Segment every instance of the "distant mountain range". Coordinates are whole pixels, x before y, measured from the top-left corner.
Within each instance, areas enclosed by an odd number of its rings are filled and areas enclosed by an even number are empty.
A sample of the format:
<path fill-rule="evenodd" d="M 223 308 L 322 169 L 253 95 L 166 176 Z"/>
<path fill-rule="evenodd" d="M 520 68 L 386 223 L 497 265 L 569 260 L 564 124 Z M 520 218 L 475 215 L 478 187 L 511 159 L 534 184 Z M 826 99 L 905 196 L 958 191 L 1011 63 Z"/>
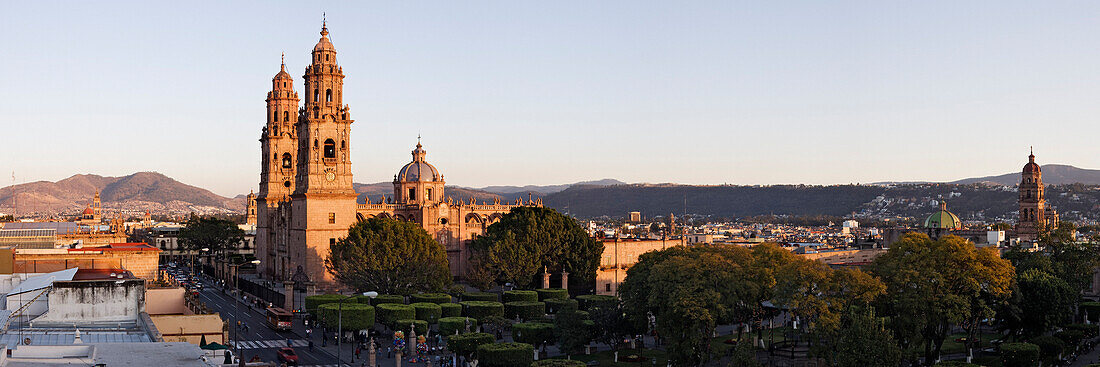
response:
<path fill-rule="evenodd" d="M 729 185 L 628 184 L 613 179 L 544 186 L 494 186 L 471 188 L 451 185 L 446 187 L 446 196 L 456 201 L 510 202 L 518 198 L 542 197 L 546 205 L 582 218 L 625 216 L 630 211 L 642 211 L 646 217 L 683 213 L 730 218 L 763 215 L 811 216 L 818 215 L 888 218 L 893 217 L 919 217 L 933 210 L 935 201 L 947 200 L 951 210 L 965 220 L 1009 220 L 1015 211 L 1015 185 L 1019 179 L 1019 172 L 1005 175 L 969 178 L 946 183 L 908 183 L 822 186 L 802 185 L 745 186 Z M 107 209 L 181 213 L 193 212 L 208 213 L 212 211 L 241 212 L 245 206 L 245 195 L 227 198 L 201 188 L 179 182 L 156 172 L 142 172 L 122 177 L 106 177 L 95 175 L 76 175 L 57 182 L 42 181 L 0 188 L 0 212 L 10 212 L 13 192 L 18 194 L 21 213 L 76 213 L 88 204 L 97 189 L 100 193 Z M 1067 219 L 1080 218 L 1100 219 L 1100 190 L 1087 185 L 1100 185 L 1100 170 L 1083 169 L 1065 165 L 1043 165 L 1044 183 L 1049 185 L 1047 198 Z M 393 197 L 392 181 L 367 184 L 353 184 L 361 202 L 375 202 Z"/>
<path fill-rule="evenodd" d="M 1043 183 L 1047 185 L 1060 185 L 1065 184 L 1080 183 L 1088 185 L 1100 185 L 1100 170 L 1078 168 L 1070 165 L 1050 164 L 1045 165 L 1041 165 Z M 1000 175 L 964 179 L 950 182 L 956 184 L 964 184 L 986 182 L 994 183 L 1007 186 L 1012 186 L 1018 184 L 1021 178 L 1021 172 L 1014 172 Z"/>

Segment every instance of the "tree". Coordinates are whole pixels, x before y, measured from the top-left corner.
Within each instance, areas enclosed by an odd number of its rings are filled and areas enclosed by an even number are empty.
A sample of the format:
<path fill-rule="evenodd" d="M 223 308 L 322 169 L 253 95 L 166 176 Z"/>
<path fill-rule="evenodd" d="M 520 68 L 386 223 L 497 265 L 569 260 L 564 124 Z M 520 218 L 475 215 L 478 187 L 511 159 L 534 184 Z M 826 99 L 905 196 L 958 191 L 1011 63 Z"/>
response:
<path fill-rule="evenodd" d="M 517 207 L 502 217 L 500 221 L 487 227 L 486 234 L 475 239 L 470 246 L 473 251 L 472 261 L 481 265 L 499 282 L 508 282 L 520 287 L 531 287 L 535 274 L 543 269 L 558 270 L 571 273 L 569 289 L 591 288 L 603 249 L 602 243 L 589 235 L 574 219 L 545 207 Z"/>
<path fill-rule="evenodd" d="M 226 250 L 235 248 L 243 240 L 244 232 L 236 224 L 228 220 L 206 217 L 193 216 L 185 222 L 185 227 L 180 229 L 178 236 L 178 240 L 182 248 L 192 251 L 196 251 L 205 248 L 213 254 L 221 253 Z"/>
<path fill-rule="evenodd" d="M 566 355 L 578 353 L 591 339 L 589 330 L 587 329 L 581 316 L 577 311 L 576 303 L 566 303 L 563 307 L 556 315 L 554 321 L 555 329 L 557 333 L 557 340 L 559 349 Z"/>
<path fill-rule="evenodd" d="M 998 315 L 1002 325 L 1013 334 L 1024 338 L 1038 336 L 1068 321 L 1073 313 L 1073 307 L 1078 298 L 1078 291 L 1063 280 L 1038 269 L 1030 269 L 1017 274 L 1016 290 L 1010 302 L 1010 306 L 1000 308 L 1005 315 Z"/>
<path fill-rule="evenodd" d="M 883 327 L 883 319 L 876 317 L 870 308 L 852 307 L 841 318 L 840 323 L 836 329 L 817 329 L 814 333 L 816 343 L 812 344 L 815 355 L 824 358 L 829 366 L 848 367 L 876 366 L 887 367 L 899 366 L 901 359 L 901 351 L 890 332 Z"/>
<path fill-rule="evenodd" d="M 922 347 L 925 361 L 934 361 L 938 359 L 943 342 L 953 325 L 959 325 L 968 331 L 967 346 L 972 347 L 975 332 L 981 320 L 995 316 L 994 309 L 1011 295 L 1014 273 L 1012 265 L 988 248 L 979 249 L 962 238 L 949 235 L 934 241 L 924 234 L 909 233 L 871 264 L 872 273 L 880 278 L 888 289 L 878 308 L 890 314 L 891 326 L 903 346 Z"/>
<path fill-rule="evenodd" d="M 339 281 L 360 291 L 376 291 L 380 293 L 406 295 L 419 292 L 441 292 L 451 281 L 447 257 L 445 249 L 417 224 L 386 218 L 375 217 L 357 223 L 350 228 L 347 237 L 339 240 L 330 247 L 330 253 L 325 260 L 326 269 Z"/>
<path fill-rule="evenodd" d="M 632 334 L 630 324 L 626 318 L 623 309 L 619 303 L 613 304 L 600 304 L 594 307 L 588 309 L 595 327 L 593 335 L 596 340 L 609 346 L 613 350 L 618 349 L 619 345 L 627 336 Z"/>

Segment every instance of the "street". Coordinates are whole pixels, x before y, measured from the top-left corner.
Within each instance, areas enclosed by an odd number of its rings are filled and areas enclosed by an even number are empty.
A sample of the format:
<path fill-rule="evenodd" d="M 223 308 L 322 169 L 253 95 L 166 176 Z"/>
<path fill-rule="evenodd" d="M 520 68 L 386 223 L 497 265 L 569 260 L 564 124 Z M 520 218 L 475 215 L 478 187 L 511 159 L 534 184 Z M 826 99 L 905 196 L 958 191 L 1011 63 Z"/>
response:
<path fill-rule="evenodd" d="M 315 345 L 312 352 L 308 346 L 308 341 L 301 336 L 292 331 L 277 331 L 268 327 L 264 310 L 258 310 L 249 306 L 239 299 L 235 300 L 230 296 L 223 293 L 221 288 L 215 284 L 204 280 L 200 298 L 206 305 L 219 314 L 235 329 L 238 321 L 243 321 L 248 327 L 247 331 L 240 332 L 241 339 L 239 355 L 246 361 L 250 360 L 256 355 L 263 361 L 278 361 L 276 353 L 279 348 L 286 347 L 288 338 L 292 346 L 299 357 L 299 366 L 337 366 L 337 358 Z M 229 333 L 229 340 L 234 341 L 237 336 L 235 330 Z M 300 320 L 295 320 L 295 329 L 301 328 Z M 235 354 L 238 349 L 234 348 Z"/>

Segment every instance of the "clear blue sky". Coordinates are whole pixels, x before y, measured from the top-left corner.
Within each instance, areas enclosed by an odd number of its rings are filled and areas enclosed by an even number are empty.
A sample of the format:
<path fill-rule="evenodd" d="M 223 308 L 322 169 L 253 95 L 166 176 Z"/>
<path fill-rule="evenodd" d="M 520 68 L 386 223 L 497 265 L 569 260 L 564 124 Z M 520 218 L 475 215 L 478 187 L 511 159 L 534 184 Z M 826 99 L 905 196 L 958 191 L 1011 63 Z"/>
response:
<path fill-rule="evenodd" d="M 99 2 L 7 1 L 0 3 L 0 187 L 10 183 L 11 170 L 24 180 L 57 180 L 79 172 L 118 176 L 149 169 L 227 196 L 246 192 L 258 184 L 259 137 L 265 114 L 265 96 L 284 50 L 289 70 L 300 80 L 324 13 L 346 75 L 345 94 L 355 119 L 352 144 L 356 182 L 389 181 L 409 157 L 419 132 L 429 157 L 453 185 L 553 184 L 611 177 L 630 182 L 673 182 L 698 184 L 847 183 L 887 180 L 943 180 L 1016 171 L 1025 163 L 1028 146 L 1034 145 L 1041 163 L 1065 163 L 1088 168 L 1100 167 L 1097 143 L 1100 125 L 1100 1 L 928 1 L 712 1 L 535 1 L 249 2 Z"/>

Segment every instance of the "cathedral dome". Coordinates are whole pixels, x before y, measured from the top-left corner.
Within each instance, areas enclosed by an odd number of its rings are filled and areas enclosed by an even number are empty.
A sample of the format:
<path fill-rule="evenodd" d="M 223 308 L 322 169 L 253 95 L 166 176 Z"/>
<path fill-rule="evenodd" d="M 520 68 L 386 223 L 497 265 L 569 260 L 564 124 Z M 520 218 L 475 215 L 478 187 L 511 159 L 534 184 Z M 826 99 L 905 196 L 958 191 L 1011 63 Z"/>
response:
<path fill-rule="evenodd" d="M 90 207 L 86 207 L 82 213 L 84 215 L 90 215 L 94 214 L 94 210 Z"/>
<path fill-rule="evenodd" d="M 1029 162 L 1023 168 L 1023 173 L 1040 173 L 1041 169 L 1039 165 L 1035 162 L 1035 157 L 1032 153 L 1029 157 Z"/>
<path fill-rule="evenodd" d="M 326 25 L 323 25 L 322 31 L 320 33 L 322 36 L 318 42 L 315 46 L 314 51 L 330 51 L 335 52 L 335 48 L 327 36 L 329 33 Z"/>
<path fill-rule="evenodd" d="M 928 217 L 923 225 L 927 229 L 943 229 L 956 230 L 962 228 L 962 223 L 957 216 L 946 209 L 946 202 L 941 201 L 939 210 Z"/>
<path fill-rule="evenodd" d="M 435 167 L 425 161 L 426 151 L 422 147 L 419 141 L 415 149 L 412 151 L 413 161 L 405 165 L 399 172 L 396 179 L 401 182 L 433 182 L 440 181 L 441 177 Z"/>

